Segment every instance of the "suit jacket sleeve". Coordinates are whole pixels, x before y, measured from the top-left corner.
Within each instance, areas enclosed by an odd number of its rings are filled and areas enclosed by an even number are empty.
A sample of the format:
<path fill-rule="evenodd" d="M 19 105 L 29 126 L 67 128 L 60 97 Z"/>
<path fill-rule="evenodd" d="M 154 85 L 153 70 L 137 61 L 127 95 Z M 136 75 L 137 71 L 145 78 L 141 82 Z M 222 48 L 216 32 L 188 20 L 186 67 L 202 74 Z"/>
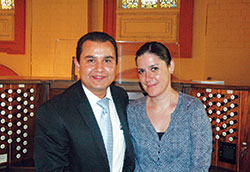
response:
<path fill-rule="evenodd" d="M 36 118 L 35 145 L 34 159 L 35 159 L 36 172 L 44 172 L 55 171 L 53 172 L 59 171 L 70 172 L 69 165 L 68 153 L 69 151 L 69 141 L 66 133 L 64 129 L 63 125 L 60 121 L 60 117 L 57 112 L 53 110 L 48 105 L 44 105 L 38 110 Z"/>

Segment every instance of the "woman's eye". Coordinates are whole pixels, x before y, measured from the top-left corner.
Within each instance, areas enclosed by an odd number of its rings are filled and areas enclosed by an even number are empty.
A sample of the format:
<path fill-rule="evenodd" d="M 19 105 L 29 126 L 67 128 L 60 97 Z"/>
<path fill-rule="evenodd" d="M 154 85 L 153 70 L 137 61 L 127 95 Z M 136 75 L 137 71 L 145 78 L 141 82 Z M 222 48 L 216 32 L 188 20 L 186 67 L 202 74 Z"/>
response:
<path fill-rule="evenodd" d="M 153 67 L 152 66 L 151 71 L 156 71 L 160 68 L 156 67 Z"/>
<path fill-rule="evenodd" d="M 144 71 L 145 70 L 138 70 L 138 74 L 142 74 Z"/>

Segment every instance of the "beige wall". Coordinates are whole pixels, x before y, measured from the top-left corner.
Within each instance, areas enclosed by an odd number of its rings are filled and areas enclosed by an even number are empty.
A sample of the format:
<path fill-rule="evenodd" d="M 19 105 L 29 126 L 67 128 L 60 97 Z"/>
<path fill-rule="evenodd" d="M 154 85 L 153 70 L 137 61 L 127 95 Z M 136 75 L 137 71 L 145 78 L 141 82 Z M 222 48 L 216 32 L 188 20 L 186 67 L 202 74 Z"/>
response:
<path fill-rule="evenodd" d="M 89 0 L 89 9 L 87 10 L 91 11 L 89 13 L 89 31 L 103 31 L 103 2 L 104 4 L 103 0 Z M 97 4 L 99 5 L 96 5 Z"/>
<path fill-rule="evenodd" d="M 174 59 L 175 61 L 175 70 L 174 74 L 177 78 L 185 80 L 202 80 L 206 79 L 205 76 L 204 70 L 205 66 L 206 48 L 206 38 L 204 34 L 205 30 L 205 26 L 206 12 L 206 1 L 194 0 L 193 22 L 193 30 L 192 51 L 192 58 L 182 58 Z"/>
<path fill-rule="evenodd" d="M 235 1 L 231 0 L 212 0 L 214 1 L 206 0 L 207 1 L 194 0 L 193 34 L 192 59 L 176 59 L 176 71 L 177 77 L 183 79 L 204 80 L 210 77 L 214 80 L 222 80 L 226 83 L 235 83 L 239 84 L 250 85 L 250 79 L 249 75 L 250 71 L 250 0 L 244 0 Z"/>
<path fill-rule="evenodd" d="M 87 26 L 88 21 L 87 16 L 88 12 L 88 8 L 87 0 L 83 1 L 84 0 L 59 0 L 34 0 L 32 4 L 32 26 L 31 30 L 32 36 L 31 42 L 32 40 L 32 76 L 47 76 L 66 77 L 70 77 L 71 71 L 71 59 L 75 54 L 75 49 L 78 38 L 87 32 L 88 24 Z"/>
<path fill-rule="evenodd" d="M 0 63 L 5 65 L 12 69 L 21 76 L 48 77 L 70 77 L 71 71 L 71 59 L 75 54 L 75 48 L 78 40 L 83 34 L 87 33 L 88 24 L 88 0 L 83 0 L 26 0 L 26 48 L 25 55 L 9 55 L 4 53 L 0 53 Z"/>
<path fill-rule="evenodd" d="M 237 83 L 246 85 L 250 85 L 250 76 L 249 78 L 250 67 L 250 0 L 238 0 L 237 2 L 233 0 L 194 0 L 192 58 L 184 59 L 185 58 L 175 59 L 176 67 L 175 74 L 178 78 L 186 80 L 205 80 L 208 76 L 215 80 L 223 80 L 227 83 Z M 79 37 L 87 32 L 88 28 L 88 0 L 31 0 L 27 0 L 26 17 L 26 55 L 8 55 L 4 53 L 0 53 L 0 63 L 5 65 L 11 68 L 21 76 L 70 77 L 71 58 L 75 53 L 76 42 Z M 103 26 L 102 17 L 103 16 L 102 3 L 94 9 L 91 6 L 90 30 L 101 30 Z"/>
<path fill-rule="evenodd" d="M 208 3 L 207 6 L 208 11 L 207 18 L 207 31 L 205 35 L 206 39 L 206 54 L 205 63 L 206 65 L 204 71 L 206 77 L 210 76 L 216 79 L 228 81 L 233 81 L 239 83 L 246 84 L 250 85 L 250 21 L 250 0 L 242 0 L 238 1 L 226 0 L 217 0 L 216 4 L 212 3 Z"/>

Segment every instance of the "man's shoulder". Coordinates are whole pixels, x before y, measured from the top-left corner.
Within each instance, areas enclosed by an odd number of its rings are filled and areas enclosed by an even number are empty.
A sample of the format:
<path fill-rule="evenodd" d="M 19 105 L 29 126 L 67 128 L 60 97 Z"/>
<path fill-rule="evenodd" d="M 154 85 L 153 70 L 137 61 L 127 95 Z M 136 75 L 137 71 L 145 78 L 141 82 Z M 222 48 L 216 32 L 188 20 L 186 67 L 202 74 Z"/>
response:
<path fill-rule="evenodd" d="M 128 102 L 128 95 L 126 91 L 124 91 L 126 90 L 118 86 L 112 84 L 110 87 L 111 91 L 111 93 L 112 97 L 115 102 L 119 102 L 123 104 L 125 105 L 123 106 L 127 106 Z"/>
<path fill-rule="evenodd" d="M 125 89 L 121 87 L 114 84 L 111 84 L 110 87 L 112 92 L 123 94 L 127 94 L 126 93 Z"/>
<path fill-rule="evenodd" d="M 78 96 L 78 92 L 79 92 L 77 87 L 79 87 L 79 83 L 77 82 L 76 82 L 61 93 L 57 95 L 56 95 L 50 99 L 45 102 L 42 106 L 53 106 L 54 108 L 59 107 L 59 108 L 64 106 L 65 105 L 66 105 L 75 101 L 79 95 Z"/>

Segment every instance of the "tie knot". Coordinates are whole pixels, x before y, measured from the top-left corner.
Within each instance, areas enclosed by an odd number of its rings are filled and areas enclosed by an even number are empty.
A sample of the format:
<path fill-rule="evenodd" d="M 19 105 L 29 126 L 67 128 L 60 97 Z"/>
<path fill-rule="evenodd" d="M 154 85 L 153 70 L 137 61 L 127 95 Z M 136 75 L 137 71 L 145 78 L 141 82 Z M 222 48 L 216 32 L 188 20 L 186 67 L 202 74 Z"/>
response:
<path fill-rule="evenodd" d="M 100 100 L 97 102 L 98 105 L 102 107 L 103 110 L 108 111 L 109 109 L 109 99 L 108 98 L 104 98 Z"/>

